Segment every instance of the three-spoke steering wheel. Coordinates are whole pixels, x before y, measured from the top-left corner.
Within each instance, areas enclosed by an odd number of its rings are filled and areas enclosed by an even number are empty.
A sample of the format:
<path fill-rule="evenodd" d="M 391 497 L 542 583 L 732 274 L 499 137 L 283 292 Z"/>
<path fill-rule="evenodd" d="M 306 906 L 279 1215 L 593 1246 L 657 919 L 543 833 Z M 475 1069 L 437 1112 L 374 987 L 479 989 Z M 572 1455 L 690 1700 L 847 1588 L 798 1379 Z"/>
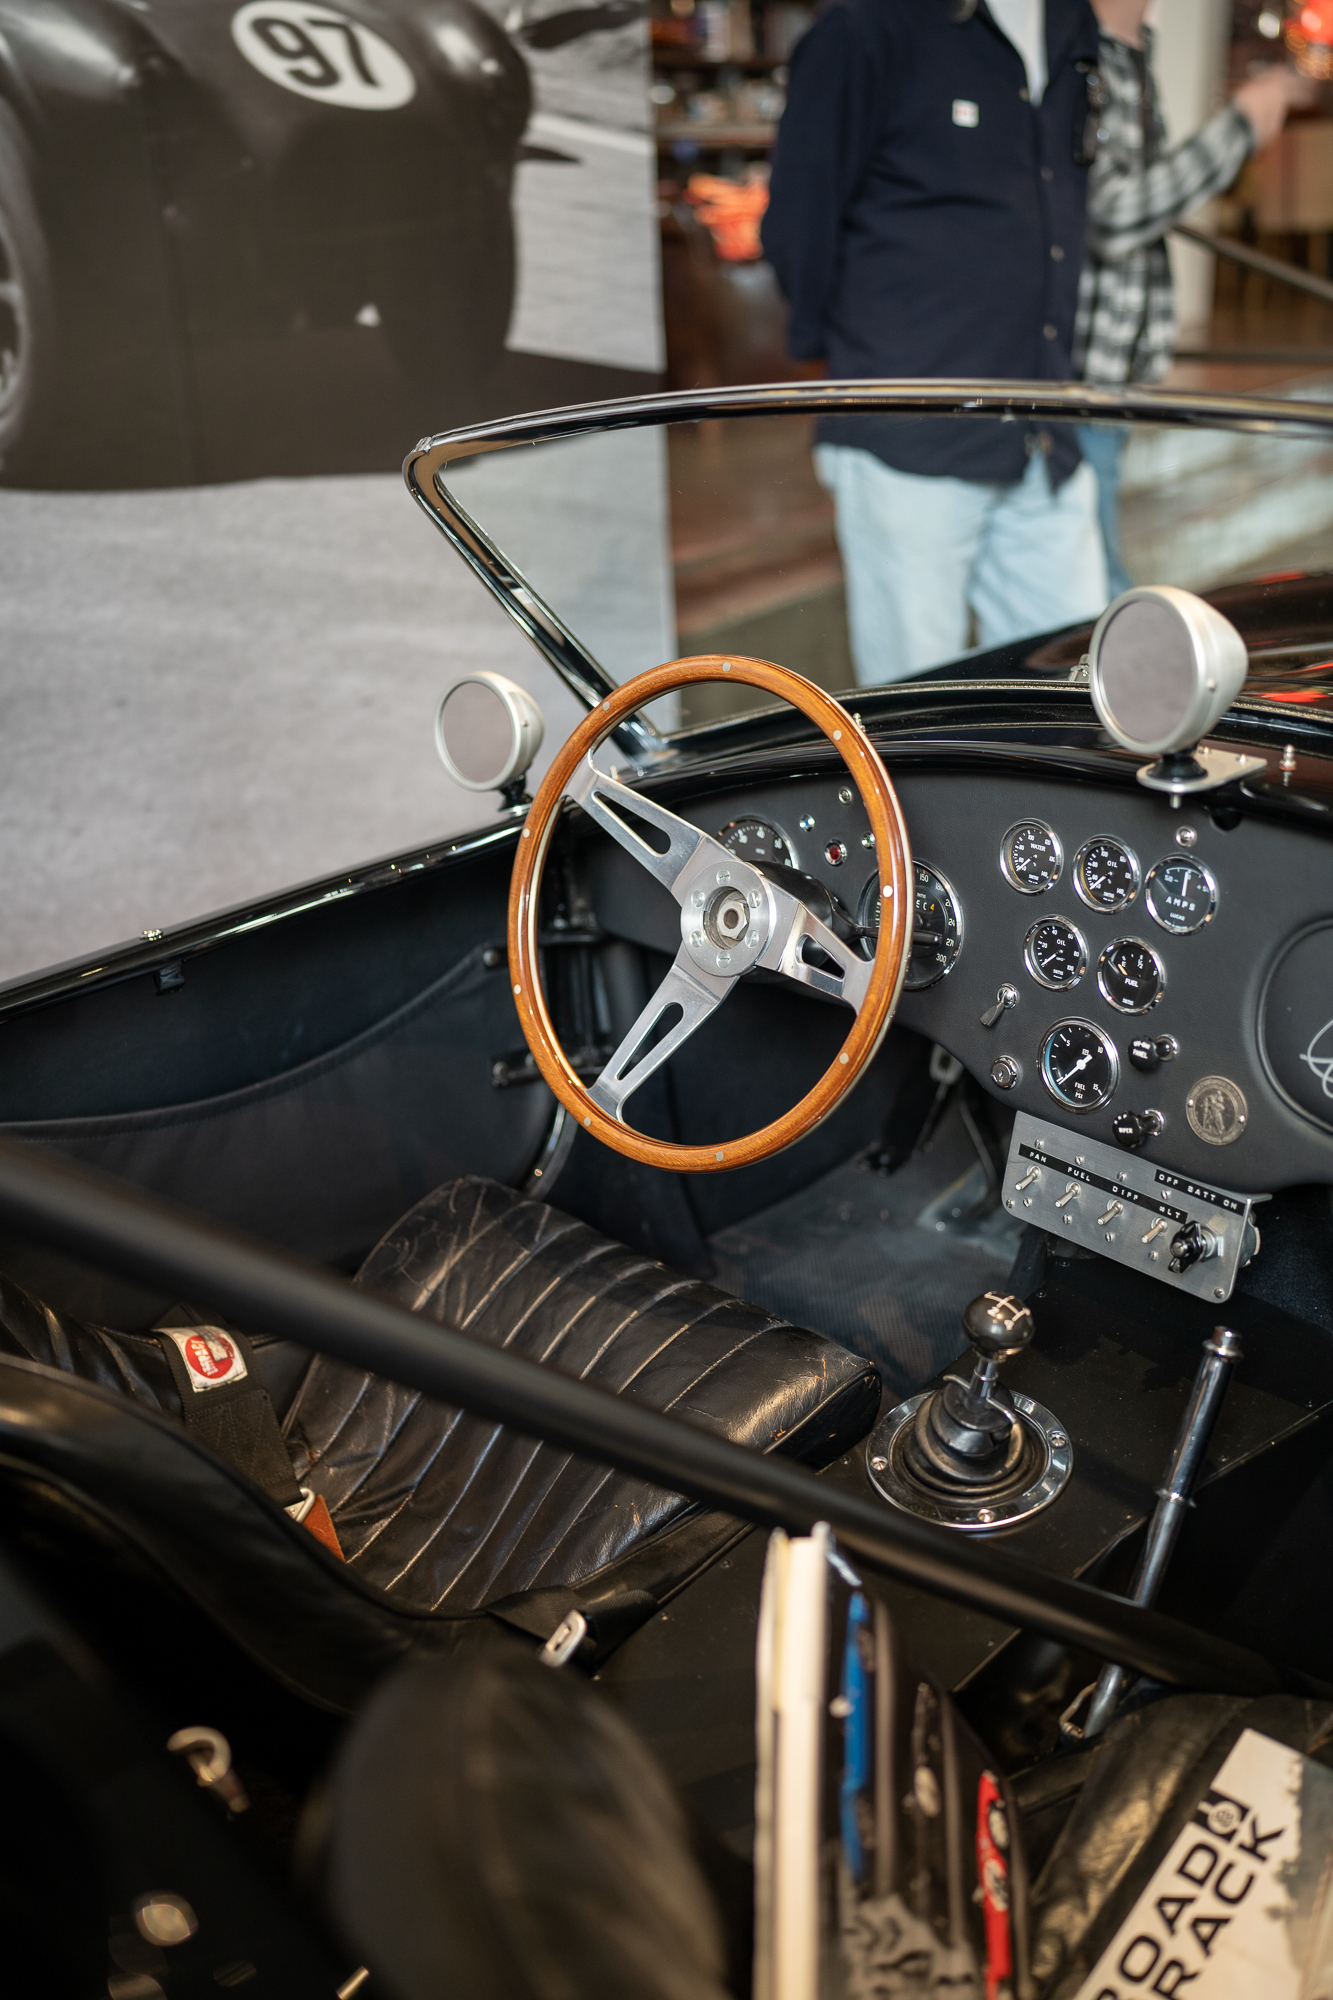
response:
<path fill-rule="evenodd" d="M 647 671 L 616 690 L 576 728 L 555 758 L 533 802 L 519 840 L 511 886 L 508 926 L 509 966 L 520 1023 L 539 1071 L 563 1106 L 593 1135 L 624 1155 L 656 1167 L 694 1172 L 725 1170 L 758 1161 L 798 1141 L 832 1112 L 870 1063 L 891 1021 L 910 952 L 913 901 L 909 844 L 897 796 L 877 754 L 853 717 L 827 693 L 787 669 L 756 659 L 701 655 Z M 868 961 L 820 920 L 800 899 L 691 824 L 597 768 L 592 755 L 623 717 L 662 695 L 701 680 L 741 681 L 781 697 L 802 711 L 838 749 L 860 793 L 875 841 L 882 912 L 873 959 Z M 555 1035 L 539 979 L 537 931 L 541 876 L 562 800 L 572 799 L 671 893 L 680 908 L 682 942 L 667 976 L 589 1089 L 580 1081 Z M 739 977 L 756 966 L 848 1003 L 856 1017 L 839 1053 L 821 1079 L 787 1114 L 747 1136 L 720 1145 L 690 1146 L 648 1138 L 623 1122 L 630 1096 L 726 998 Z M 675 1008 L 681 1017 L 654 1041 L 662 1016 Z M 664 850 L 643 835 L 645 826 L 667 842 Z"/>

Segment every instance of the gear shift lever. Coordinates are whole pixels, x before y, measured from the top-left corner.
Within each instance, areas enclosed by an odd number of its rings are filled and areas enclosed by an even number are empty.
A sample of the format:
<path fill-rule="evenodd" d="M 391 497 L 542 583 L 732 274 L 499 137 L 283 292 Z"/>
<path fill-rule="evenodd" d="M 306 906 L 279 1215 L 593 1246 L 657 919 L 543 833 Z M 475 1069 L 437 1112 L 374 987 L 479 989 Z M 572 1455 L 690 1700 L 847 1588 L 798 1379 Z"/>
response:
<path fill-rule="evenodd" d="M 990 1291 L 972 1300 L 963 1314 L 963 1329 L 974 1350 L 970 1378 L 950 1374 L 939 1388 L 914 1397 L 881 1419 L 866 1447 L 870 1479 L 887 1499 L 909 1511 L 963 1528 L 984 1530 L 1020 1520 L 1050 1502 L 1066 1481 L 1073 1460 L 1067 1438 L 1054 1416 L 1026 1397 L 1014 1395 L 998 1377 L 1001 1364 L 1026 1349 L 1035 1331 L 1031 1312 L 1020 1298 Z"/>

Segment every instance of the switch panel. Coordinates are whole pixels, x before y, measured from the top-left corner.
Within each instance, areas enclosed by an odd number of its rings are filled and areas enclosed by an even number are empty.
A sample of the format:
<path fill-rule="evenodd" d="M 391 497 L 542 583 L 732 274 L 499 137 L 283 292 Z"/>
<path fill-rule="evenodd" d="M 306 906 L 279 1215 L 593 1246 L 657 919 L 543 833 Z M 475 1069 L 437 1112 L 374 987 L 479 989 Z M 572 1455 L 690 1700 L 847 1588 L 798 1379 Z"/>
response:
<path fill-rule="evenodd" d="M 1017 1114 L 1003 1182 L 1004 1207 L 1015 1216 L 1106 1257 L 1135 1268 L 1191 1294 L 1218 1303 L 1230 1297 L 1238 1269 L 1254 1255 L 1260 1239 L 1251 1218 L 1252 1198 L 1209 1185 L 1025 1113 Z"/>

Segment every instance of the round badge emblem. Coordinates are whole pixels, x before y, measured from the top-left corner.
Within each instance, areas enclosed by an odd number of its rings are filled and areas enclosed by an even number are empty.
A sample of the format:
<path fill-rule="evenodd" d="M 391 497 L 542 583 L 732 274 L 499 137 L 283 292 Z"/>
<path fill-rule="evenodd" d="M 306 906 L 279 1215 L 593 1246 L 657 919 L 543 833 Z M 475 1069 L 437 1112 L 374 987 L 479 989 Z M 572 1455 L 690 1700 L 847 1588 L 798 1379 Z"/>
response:
<path fill-rule="evenodd" d="M 229 1375 L 235 1367 L 237 1357 L 234 1345 L 225 1335 L 215 1331 L 196 1333 L 183 1343 L 183 1352 L 186 1363 L 192 1373 L 211 1383 L 219 1381 Z"/>
<path fill-rule="evenodd" d="M 251 0 L 232 16 L 231 36 L 244 58 L 269 80 L 305 98 L 345 108 L 364 110 L 392 110 L 410 102 L 417 86 L 410 67 L 387 41 L 358 21 L 331 8 L 308 4 L 308 0 Z"/>
<path fill-rule="evenodd" d="M 1187 1097 L 1186 1109 L 1189 1125 L 1198 1138 L 1211 1146 L 1225 1146 L 1240 1138 L 1248 1120 L 1248 1109 L 1244 1094 L 1234 1082 L 1224 1076 L 1212 1075 L 1197 1080 Z"/>

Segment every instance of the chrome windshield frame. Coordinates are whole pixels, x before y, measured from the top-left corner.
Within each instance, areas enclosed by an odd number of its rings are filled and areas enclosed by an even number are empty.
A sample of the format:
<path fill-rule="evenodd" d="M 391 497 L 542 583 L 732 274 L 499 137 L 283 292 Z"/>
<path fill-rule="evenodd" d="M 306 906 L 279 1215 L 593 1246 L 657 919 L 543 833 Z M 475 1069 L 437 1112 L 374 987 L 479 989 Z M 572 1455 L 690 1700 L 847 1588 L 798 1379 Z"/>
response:
<path fill-rule="evenodd" d="M 725 389 L 669 392 L 496 419 L 421 439 L 403 462 L 407 489 L 464 561 L 585 708 L 592 709 L 618 684 L 459 501 L 442 476 L 448 465 L 498 451 L 626 429 L 768 415 L 879 414 L 968 416 L 1014 422 L 1067 421 L 1213 429 L 1322 438 L 1333 438 L 1333 405 L 1282 398 L 1147 388 L 1099 389 L 1083 384 L 973 380 L 799 381 Z M 616 731 L 617 744 L 643 768 L 672 753 L 676 738 L 664 736 L 640 713 Z"/>

